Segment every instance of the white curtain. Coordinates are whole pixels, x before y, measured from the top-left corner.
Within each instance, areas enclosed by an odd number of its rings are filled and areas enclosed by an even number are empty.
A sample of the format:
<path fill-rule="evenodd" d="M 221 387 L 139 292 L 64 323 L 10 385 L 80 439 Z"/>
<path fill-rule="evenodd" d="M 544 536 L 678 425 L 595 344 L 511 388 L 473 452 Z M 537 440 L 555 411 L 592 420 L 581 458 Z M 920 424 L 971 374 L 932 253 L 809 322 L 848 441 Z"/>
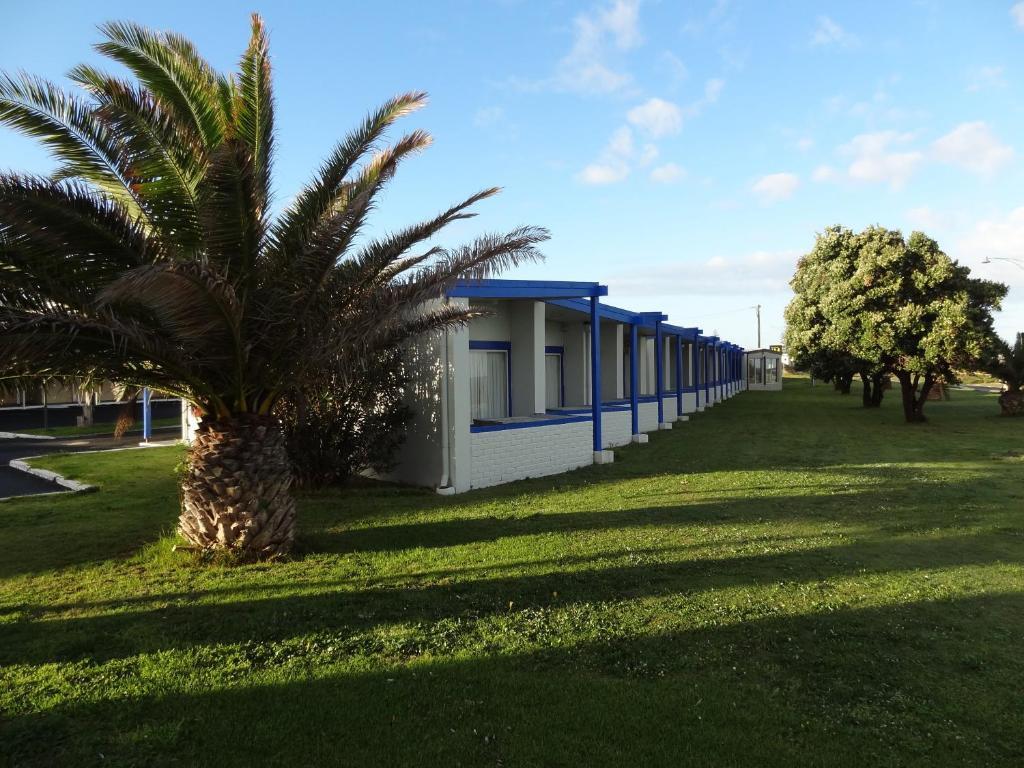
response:
<path fill-rule="evenodd" d="M 507 355 L 505 351 L 471 350 L 470 358 L 471 418 L 476 419 L 489 419 L 504 418 L 508 416 L 508 366 Z"/>

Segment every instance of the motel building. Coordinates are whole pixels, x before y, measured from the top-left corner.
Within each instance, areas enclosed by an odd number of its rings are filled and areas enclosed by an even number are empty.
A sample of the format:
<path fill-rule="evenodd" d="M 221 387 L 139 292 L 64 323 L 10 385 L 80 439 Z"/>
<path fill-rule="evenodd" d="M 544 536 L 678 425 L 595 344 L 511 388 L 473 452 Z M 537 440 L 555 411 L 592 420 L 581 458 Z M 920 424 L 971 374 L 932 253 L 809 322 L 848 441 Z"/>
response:
<path fill-rule="evenodd" d="M 717 337 L 704 335 L 700 328 L 671 325 L 661 312 L 635 312 L 606 304 L 607 288 L 597 283 L 508 280 L 482 280 L 457 283 L 444 301 L 488 312 L 472 320 L 465 328 L 432 335 L 410 349 L 410 404 L 415 413 L 390 480 L 436 488 L 439 493 L 452 494 L 532 477 L 557 474 L 591 464 L 612 463 L 614 447 L 647 442 L 647 433 L 669 429 L 744 389 L 744 349 Z"/>

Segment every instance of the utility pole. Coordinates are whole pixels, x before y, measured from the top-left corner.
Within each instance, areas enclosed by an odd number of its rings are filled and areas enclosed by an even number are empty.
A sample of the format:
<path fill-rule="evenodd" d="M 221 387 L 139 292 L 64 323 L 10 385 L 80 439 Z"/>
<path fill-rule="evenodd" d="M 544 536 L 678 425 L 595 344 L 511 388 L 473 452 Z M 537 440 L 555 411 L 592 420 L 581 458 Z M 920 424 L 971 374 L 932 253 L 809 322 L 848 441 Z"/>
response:
<path fill-rule="evenodd" d="M 757 323 L 757 348 L 760 349 L 761 347 L 761 305 L 759 304 L 755 306 L 756 311 Z"/>

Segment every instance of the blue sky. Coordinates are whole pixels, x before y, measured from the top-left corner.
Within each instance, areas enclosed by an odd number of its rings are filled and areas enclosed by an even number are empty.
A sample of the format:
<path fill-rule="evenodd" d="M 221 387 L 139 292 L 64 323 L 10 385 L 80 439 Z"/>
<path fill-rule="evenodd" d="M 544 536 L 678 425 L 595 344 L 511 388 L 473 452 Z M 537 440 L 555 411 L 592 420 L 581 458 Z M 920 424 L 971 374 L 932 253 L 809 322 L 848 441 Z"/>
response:
<path fill-rule="evenodd" d="M 98 22 L 126 18 L 190 35 L 216 67 L 232 68 L 247 39 L 249 11 L 263 13 L 271 32 L 279 115 L 277 202 L 284 205 L 333 145 L 366 111 L 394 93 L 424 88 L 431 104 L 405 122 L 435 135 L 433 147 L 406 165 L 383 200 L 374 226 L 388 229 L 424 217 L 484 186 L 501 185 L 505 193 L 480 207 L 480 217 L 448 231 L 453 244 L 478 232 L 535 223 L 552 229 L 546 263 L 521 268 L 514 276 L 599 281 L 611 286 L 611 302 L 637 309 L 667 311 L 676 323 L 700 326 L 749 347 L 756 343 L 753 304 L 763 304 L 764 344 L 779 341 L 794 261 L 829 223 L 925 230 L 978 275 L 1005 280 L 1013 287 L 997 326 L 1005 335 L 1024 328 L 1024 270 L 997 258 L 1024 258 L 1024 100 L 1024 3 L 989 0 L 974 2 L 758 2 L 754 0 L 557 2 L 336 2 L 16 3 L 4 0 L 0 69 L 22 69 L 56 79 L 92 54 Z M 0 129 L 0 167 L 41 172 L 51 167 L 46 155 L 29 141 Z"/>

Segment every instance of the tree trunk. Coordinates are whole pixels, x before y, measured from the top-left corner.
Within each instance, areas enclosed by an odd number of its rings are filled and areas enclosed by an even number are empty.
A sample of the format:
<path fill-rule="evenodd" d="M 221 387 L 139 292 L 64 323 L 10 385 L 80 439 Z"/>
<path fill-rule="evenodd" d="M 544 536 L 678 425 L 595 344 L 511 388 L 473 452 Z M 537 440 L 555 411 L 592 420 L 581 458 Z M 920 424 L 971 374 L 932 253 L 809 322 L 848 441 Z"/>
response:
<path fill-rule="evenodd" d="M 187 471 L 182 482 L 182 511 L 179 520 L 179 532 L 190 544 L 205 551 L 232 551 L 250 560 L 282 556 L 290 550 L 294 536 L 295 503 L 291 493 L 292 473 L 280 425 L 275 418 L 242 415 L 229 420 L 203 419 L 197 429 L 190 451 Z"/>
<path fill-rule="evenodd" d="M 934 377 L 928 373 L 922 380 L 919 374 L 911 374 L 907 372 L 898 372 L 896 375 L 901 385 L 902 402 L 906 423 L 921 423 L 927 420 L 923 412 L 925 402 L 934 382 Z"/>
<path fill-rule="evenodd" d="M 842 394 L 847 395 L 850 393 L 854 374 L 849 374 L 837 375 L 835 379 L 835 388 Z"/>
<path fill-rule="evenodd" d="M 859 374 L 863 384 L 862 400 L 862 404 L 864 408 L 872 407 L 873 403 L 873 398 L 872 379 L 866 374 L 862 372 Z"/>
<path fill-rule="evenodd" d="M 883 385 L 885 378 L 885 374 L 876 374 L 871 377 L 873 388 L 871 400 L 871 407 L 880 407 L 885 392 Z"/>
<path fill-rule="evenodd" d="M 1002 415 L 1007 416 L 1019 416 L 1024 415 L 1024 392 L 1017 390 L 1008 390 L 1001 393 L 998 399 Z"/>

